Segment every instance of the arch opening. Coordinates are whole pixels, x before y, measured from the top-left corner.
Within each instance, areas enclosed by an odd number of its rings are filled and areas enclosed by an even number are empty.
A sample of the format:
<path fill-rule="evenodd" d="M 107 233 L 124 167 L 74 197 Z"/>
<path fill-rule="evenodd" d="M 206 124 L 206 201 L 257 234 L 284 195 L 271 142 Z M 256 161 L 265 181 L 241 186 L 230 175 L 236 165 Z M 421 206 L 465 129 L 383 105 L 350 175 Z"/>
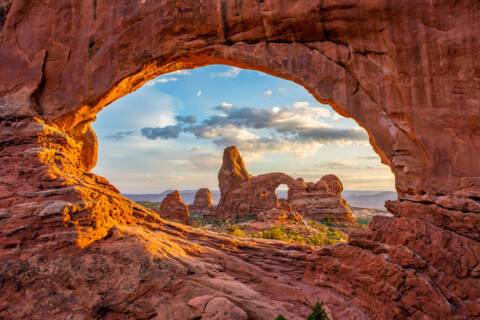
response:
<path fill-rule="evenodd" d="M 263 157 L 263 167 L 254 168 L 258 174 L 275 171 L 286 171 L 299 178 L 313 169 L 307 166 L 294 170 L 297 164 L 307 160 L 310 167 L 316 166 L 314 156 L 320 156 L 321 161 L 316 171 L 324 174 L 344 168 L 350 167 L 354 170 L 377 168 L 387 168 L 379 164 L 381 160 L 371 148 L 367 133 L 352 120 L 342 117 L 327 105 L 321 104 L 302 87 L 286 80 L 247 69 L 242 69 L 225 65 L 214 65 L 218 70 L 205 67 L 194 69 L 184 69 L 154 78 L 139 90 L 113 104 L 98 114 L 94 127 L 99 136 L 100 143 L 112 145 L 117 142 L 131 138 L 137 143 L 147 142 L 172 146 L 172 142 L 195 147 L 216 147 L 218 152 L 230 145 L 238 145 L 243 156 L 255 163 L 257 159 Z M 198 82 L 200 77 L 214 78 L 218 77 L 218 81 L 211 84 L 225 83 L 225 77 L 232 77 L 226 93 L 215 98 L 216 93 L 205 93 Z M 372 191 L 393 190 L 392 176 L 382 178 L 387 182 L 369 187 L 365 176 L 358 176 L 353 183 L 345 182 L 348 190 L 357 190 L 365 187 Z M 243 82 L 256 78 L 257 83 L 263 84 L 250 99 L 245 99 L 241 96 L 249 93 L 233 88 L 239 83 L 235 75 L 243 70 L 245 74 Z M 277 166 L 270 169 L 264 168 L 277 162 L 272 158 L 278 153 L 291 154 L 287 167 Z M 103 154 L 94 172 L 108 177 L 108 173 L 103 169 L 107 154 Z M 220 157 L 217 152 L 216 163 L 207 164 L 213 174 L 220 163 Z M 116 184 L 123 193 L 142 192 L 142 190 L 125 189 L 120 182 Z M 231 126 L 233 133 L 220 132 L 221 125 Z M 184 88 L 186 82 L 188 93 L 183 97 L 177 91 Z M 208 187 L 216 186 L 215 176 L 213 181 Z M 166 184 L 156 189 L 169 189 Z M 308 178 L 320 178 L 311 173 Z M 202 100 L 200 108 L 196 99 Z M 331 155 L 340 152 L 340 157 Z M 201 187 L 200 183 L 190 187 Z M 262 80 L 269 77 L 269 83 Z M 313 117 L 309 124 L 307 117 Z M 272 130 L 265 134 L 262 130 Z M 273 135 L 283 135 L 276 139 Z M 218 118 L 223 118 L 223 125 Z M 388 170 L 381 173 L 388 175 Z M 197 76 L 196 80 L 188 79 Z M 123 118 L 115 123 L 115 119 Z"/>
<path fill-rule="evenodd" d="M 275 189 L 275 193 L 277 197 L 278 201 L 285 200 L 289 199 L 288 198 L 288 195 L 289 189 L 288 185 L 284 183 L 282 183 Z"/>
<path fill-rule="evenodd" d="M 105 176 L 130 198 L 161 213 L 163 200 L 177 197 L 181 199 L 170 208 L 181 218 L 175 220 L 198 226 L 217 220 L 234 219 L 234 225 L 258 218 L 262 220 L 284 218 L 298 221 L 303 216 L 320 222 L 336 220 L 336 214 L 341 216 L 340 224 L 351 223 L 350 210 L 340 191 L 331 191 L 320 178 L 328 174 L 337 174 L 352 196 L 366 191 L 372 193 L 389 192 L 390 200 L 394 198 L 392 175 L 380 162 L 369 143 L 367 134 L 353 121 L 340 116 L 330 106 L 321 104 L 306 90 L 295 83 L 252 70 L 224 65 L 214 65 L 207 67 L 178 70 L 152 79 L 132 94 L 117 101 L 100 113 L 94 127 L 99 136 L 100 160 L 93 172 Z M 222 164 L 222 151 L 230 145 L 236 145 L 248 165 L 257 176 L 238 192 L 242 194 L 236 199 L 222 198 L 217 172 Z M 196 190 L 208 188 L 211 194 L 197 199 Z M 383 175 L 379 183 L 375 179 L 375 174 Z M 172 195 L 173 190 L 179 190 L 179 195 Z M 173 217 L 164 212 L 164 217 Z M 383 207 L 383 201 L 376 206 Z M 189 211 L 190 218 L 184 217 Z M 277 210 L 264 214 L 271 209 Z M 366 186 L 367 190 L 358 190 Z"/>

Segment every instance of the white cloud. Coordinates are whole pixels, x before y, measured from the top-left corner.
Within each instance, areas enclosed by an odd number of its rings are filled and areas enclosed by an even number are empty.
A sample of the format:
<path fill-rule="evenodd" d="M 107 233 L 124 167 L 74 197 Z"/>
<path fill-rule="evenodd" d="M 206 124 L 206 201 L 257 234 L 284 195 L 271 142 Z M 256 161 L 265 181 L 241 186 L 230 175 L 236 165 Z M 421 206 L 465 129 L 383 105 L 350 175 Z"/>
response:
<path fill-rule="evenodd" d="M 201 96 L 203 94 L 202 90 L 198 90 L 196 94 L 196 96 Z"/>
<path fill-rule="evenodd" d="M 169 73 L 169 75 L 192 75 L 192 74 L 191 70 L 185 69 L 183 70 L 179 70 Z"/>
<path fill-rule="evenodd" d="M 227 70 L 228 71 L 217 73 L 211 73 L 210 76 L 213 77 L 224 77 L 235 78 L 240 74 L 241 70 L 241 69 L 236 67 L 232 67 Z"/>
<path fill-rule="evenodd" d="M 148 86 L 153 86 L 156 84 L 162 84 L 170 82 L 174 82 L 178 81 L 178 78 L 174 77 L 162 77 L 149 81 L 143 85 Z"/>
<path fill-rule="evenodd" d="M 220 137 L 230 140 L 241 141 L 245 141 L 259 138 L 255 134 L 248 130 L 244 128 L 240 128 L 231 124 L 223 126 L 206 127 L 201 133 L 201 137 L 204 139 L 216 139 Z"/>
<path fill-rule="evenodd" d="M 227 111 L 232 108 L 233 108 L 233 104 L 232 103 L 222 102 L 221 104 L 220 102 L 219 109 L 221 111 Z"/>
<path fill-rule="evenodd" d="M 205 153 L 197 153 L 199 154 L 194 154 L 190 156 L 190 163 L 197 169 L 203 169 L 201 170 L 209 169 L 213 169 L 218 170 L 221 166 L 222 161 L 222 157 L 221 154 Z"/>
<path fill-rule="evenodd" d="M 268 90 L 264 92 L 263 95 L 269 97 L 271 97 L 273 93 L 271 90 Z"/>
<path fill-rule="evenodd" d="M 185 177 L 180 175 L 172 175 L 163 177 L 162 178 L 169 180 L 173 180 L 178 181 L 185 180 Z"/>

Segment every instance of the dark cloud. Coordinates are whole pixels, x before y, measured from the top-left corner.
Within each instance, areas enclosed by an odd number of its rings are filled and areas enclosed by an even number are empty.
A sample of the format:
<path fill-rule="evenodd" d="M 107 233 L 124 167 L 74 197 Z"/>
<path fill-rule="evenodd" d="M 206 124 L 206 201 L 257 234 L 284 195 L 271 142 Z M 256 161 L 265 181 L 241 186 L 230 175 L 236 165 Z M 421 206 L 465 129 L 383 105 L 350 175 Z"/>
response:
<path fill-rule="evenodd" d="M 196 123 L 197 119 L 196 120 L 196 116 L 192 115 L 184 116 L 178 115 L 180 116 L 176 116 L 175 118 L 179 123 L 183 123 L 192 125 Z"/>
<path fill-rule="evenodd" d="M 330 111 L 324 108 L 314 107 L 305 102 L 297 103 L 292 107 L 267 109 L 263 108 L 238 107 L 225 103 L 213 108 L 220 113 L 213 115 L 197 124 L 195 116 L 177 116 L 178 125 L 161 128 L 142 128 L 142 135 L 150 139 L 173 139 L 178 137 L 182 132 L 194 134 L 197 138 L 211 140 L 220 147 L 231 145 L 248 145 L 254 150 L 256 147 L 278 149 L 280 144 L 289 143 L 312 143 L 351 142 L 367 142 L 368 138 L 364 131 L 351 128 L 335 128 L 326 124 L 324 120 L 331 117 Z M 270 137 L 256 137 L 249 129 L 259 130 L 264 129 L 270 130 Z"/>
<path fill-rule="evenodd" d="M 162 128 L 158 127 L 152 128 L 154 127 L 146 127 L 141 129 L 141 134 L 145 137 L 150 140 L 154 140 L 158 138 L 163 140 L 170 139 L 177 139 L 182 131 L 182 126 L 180 125 L 169 125 L 171 126 L 162 127 Z"/>
<path fill-rule="evenodd" d="M 105 138 L 113 140 L 118 140 L 122 139 L 127 136 L 133 136 L 137 135 L 137 132 L 135 131 L 120 131 L 112 135 L 109 135 L 105 136 Z"/>
<path fill-rule="evenodd" d="M 352 129 L 330 128 L 323 128 L 319 128 L 305 129 L 301 129 L 296 132 L 292 130 L 289 133 L 293 134 L 298 140 L 307 141 L 328 142 L 336 140 L 364 141 L 368 139 L 366 135 L 363 131 Z"/>

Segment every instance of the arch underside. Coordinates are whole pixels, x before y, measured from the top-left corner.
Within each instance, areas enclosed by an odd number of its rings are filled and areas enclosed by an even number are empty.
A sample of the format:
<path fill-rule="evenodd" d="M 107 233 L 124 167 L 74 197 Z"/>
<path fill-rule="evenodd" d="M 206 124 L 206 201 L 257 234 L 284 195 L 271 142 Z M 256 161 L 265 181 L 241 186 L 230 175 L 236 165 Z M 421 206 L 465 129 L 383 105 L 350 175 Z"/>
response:
<path fill-rule="evenodd" d="M 308 312 L 306 305 L 320 299 L 335 318 L 474 318 L 479 316 L 480 282 L 480 164 L 477 157 L 480 144 L 478 54 L 478 25 L 480 8 L 472 2 L 419 4 L 415 1 L 252 1 L 124 1 L 110 3 L 99 1 L 67 3 L 60 1 L 7 1 L 0 5 L 0 164 L 0 274 L 6 303 L 0 306 L 0 317 L 66 316 L 88 310 L 94 318 L 104 314 L 185 318 L 198 310 L 186 303 L 196 296 L 225 296 L 254 318 L 273 318 L 280 309 L 288 319 Z M 90 124 L 100 110 L 161 73 L 219 63 L 262 71 L 297 83 L 344 116 L 351 117 L 368 132 L 372 146 L 394 173 L 399 200 L 387 204 L 394 217 L 375 218 L 368 232 L 351 235 L 349 244 L 317 249 L 235 239 L 170 223 L 123 197 L 107 180 L 88 172 L 96 164 L 96 138 Z M 118 283 L 129 281 L 129 289 Z M 282 274 L 274 279 L 270 274 Z"/>

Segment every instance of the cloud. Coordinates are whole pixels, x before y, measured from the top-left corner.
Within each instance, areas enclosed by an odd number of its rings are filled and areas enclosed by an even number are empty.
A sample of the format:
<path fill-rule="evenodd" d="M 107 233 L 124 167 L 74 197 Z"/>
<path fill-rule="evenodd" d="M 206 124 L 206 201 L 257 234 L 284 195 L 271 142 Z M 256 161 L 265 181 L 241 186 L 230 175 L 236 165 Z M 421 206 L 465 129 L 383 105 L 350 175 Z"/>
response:
<path fill-rule="evenodd" d="M 365 156 L 363 157 L 357 157 L 357 159 L 366 160 L 380 160 L 380 157 L 378 156 Z"/>
<path fill-rule="evenodd" d="M 340 160 L 336 161 L 329 161 L 325 162 L 315 165 L 315 168 L 319 169 L 346 169 L 353 168 L 358 166 L 358 164 L 356 161 L 348 160 Z"/>
<path fill-rule="evenodd" d="M 164 127 L 155 127 L 157 128 L 150 127 L 146 127 L 141 129 L 141 135 L 145 137 L 150 140 L 154 140 L 158 138 L 163 140 L 170 139 L 177 139 L 182 131 L 182 126 L 177 124 L 178 125 L 172 125 Z"/>
<path fill-rule="evenodd" d="M 223 102 L 212 109 L 218 112 L 198 123 L 193 116 L 176 116 L 177 125 L 160 128 L 154 128 L 150 127 L 142 129 L 142 135 L 149 139 L 176 139 L 182 132 L 192 134 L 199 139 L 211 140 L 217 147 L 225 147 L 231 145 L 237 145 L 244 153 L 261 154 L 265 152 L 291 152 L 300 157 L 311 156 L 326 143 L 336 143 L 341 146 L 357 143 L 368 143 L 368 138 L 364 131 L 359 128 L 340 128 L 329 125 L 325 120 L 331 120 L 332 114 L 327 108 L 312 106 L 307 102 L 299 101 L 288 107 L 258 108 L 235 106 L 231 103 Z"/>
<path fill-rule="evenodd" d="M 248 160 L 256 159 L 262 156 L 263 154 L 273 152 L 288 152 L 299 158 L 304 158 L 312 156 L 323 146 L 323 143 L 298 141 L 281 137 L 258 137 L 247 139 L 235 136 L 236 135 L 231 135 L 228 137 L 223 137 L 213 140 L 214 144 L 221 148 L 224 148 L 231 145 L 236 145 L 241 151 L 243 156 Z"/>
<path fill-rule="evenodd" d="M 162 84 L 170 82 L 174 82 L 178 81 L 178 78 L 174 77 L 160 77 L 150 81 L 149 80 L 146 84 L 145 82 L 145 86 L 153 86 L 156 84 Z"/>
<path fill-rule="evenodd" d="M 196 168 L 204 170 L 207 169 L 216 169 L 220 168 L 222 159 L 221 156 L 211 153 L 197 153 L 199 154 L 195 154 L 191 155 L 190 160 L 191 164 Z"/>
<path fill-rule="evenodd" d="M 192 75 L 192 74 L 191 70 L 185 69 L 183 70 L 178 70 L 167 74 L 170 75 Z"/>
<path fill-rule="evenodd" d="M 203 90 L 198 90 L 196 96 L 201 96 L 203 92 L 201 91 Z"/>
<path fill-rule="evenodd" d="M 270 90 L 268 90 L 264 92 L 263 95 L 269 97 L 271 97 L 273 94 L 274 93 Z"/>
<path fill-rule="evenodd" d="M 210 76 L 213 77 L 220 77 L 235 78 L 240 74 L 241 70 L 240 68 L 234 67 L 230 67 L 227 71 L 218 73 L 211 73 Z"/>
<path fill-rule="evenodd" d="M 180 123 L 191 124 L 195 124 L 197 120 L 195 115 L 183 116 L 179 115 L 174 118 Z"/>
<path fill-rule="evenodd" d="M 138 135 L 137 131 L 129 130 L 131 131 L 120 131 L 115 133 L 111 135 L 106 135 L 105 138 L 113 140 L 120 140 L 127 136 L 133 136 Z"/>
<path fill-rule="evenodd" d="M 345 139 L 349 139 L 357 141 L 366 140 L 365 134 L 360 130 L 335 128 L 327 124 L 325 120 L 332 117 L 329 109 L 310 106 L 309 102 L 297 102 L 291 107 L 274 107 L 270 109 L 245 107 L 237 107 L 227 103 L 223 103 L 213 108 L 221 113 L 214 115 L 206 119 L 198 126 L 191 128 L 191 132 L 202 132 L 208 129 L 232 125 L 240 128 L 259 129 L 271 129 L 280 134 L 286 135 L 290 135 L 295 138 L 307 140 L 325 141 Z"/>

